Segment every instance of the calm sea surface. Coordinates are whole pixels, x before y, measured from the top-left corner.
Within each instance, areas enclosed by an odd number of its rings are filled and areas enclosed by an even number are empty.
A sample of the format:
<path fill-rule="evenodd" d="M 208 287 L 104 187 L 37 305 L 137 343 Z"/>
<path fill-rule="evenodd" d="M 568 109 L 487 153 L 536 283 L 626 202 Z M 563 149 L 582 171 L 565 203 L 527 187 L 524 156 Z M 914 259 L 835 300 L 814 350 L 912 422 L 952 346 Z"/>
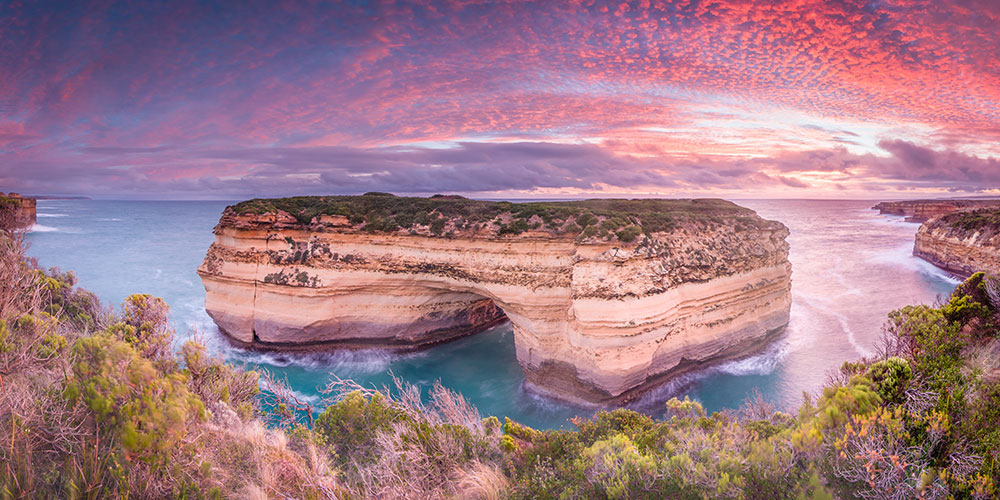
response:
<path fill-rule="evenodd" d="M 426 388 L 436 381 L 467 396 L 485 414 L 505 416 L 539 428 L 568 427 L 567 418 L 592 413 L 524 392 L 509 324 L 416 354 L 397 355 L 379 351 L 337 352 L 304 356 L 252 353 L 233 347 L 223 339 L 203 308 L 204 290 L 195 271 L 213 238 L 211 231 L 227 202 L 165 202 L 46 200 L 38 202 L 38 223 L 30 235 L 31 253 L 43 266 L 75 271 L 82 286 L 98 294 L 105 303 L 119 304 L 128 294 L 140 292 L 161 296 L 169 303 L 179 341 L 195 336 L 231 362 L 265 367 L 282 376 L 304 397 L 319 402 L 318 389 L 334 375 L 366 385 L 389 383 L 390 373 Z M 784 336 L 761 355 L 711 368 L 670 383 L 644 397 L 635 407 L 655 415 L 669 397 L 687 395 L 698 400 L 710 411 L 738 407 L 755 388 L 779 406 L 789 409 L 800 403 L 803 391 L 814 392 L 821 386 L 828 371 L 870 352 L 888 312 L 907 304 L 934 302 L 939 295 L 947 295 L 959 282 L 910 254 L 917 225 L 871 211 L 872 201 L 738 200 L 764 217 L 781 221 L 789 227 L 793 273 L 791 321 Z"/>

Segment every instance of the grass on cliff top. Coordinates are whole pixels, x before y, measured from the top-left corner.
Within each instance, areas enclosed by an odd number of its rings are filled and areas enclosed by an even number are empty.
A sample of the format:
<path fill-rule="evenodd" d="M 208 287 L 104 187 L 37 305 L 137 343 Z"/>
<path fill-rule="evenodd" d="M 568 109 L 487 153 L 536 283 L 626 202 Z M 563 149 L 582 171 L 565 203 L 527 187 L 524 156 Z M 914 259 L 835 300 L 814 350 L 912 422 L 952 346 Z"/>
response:
<path fill-rule="evenodd" d="M 633 241 L 639 234 L 670 230 L 687 221 L 701 221 L 711 223 L 723 223 L 735 220 L 743 227 L 753 228 L 764 222 L 753 211 L 721 199 L 597 199 L 573 201 L 514 202 L 473 200 L 459 196 L 401 197 L 386 193 L 369 193 L 359 196 L 306 196 L 272 199 L 252 199 L 232 206 L 237 213 L 263 214 L 282 210 L 294 216 L 300 223 L 307 224 L 319 214 L 347 216 L 353 224 L 365 224 L 364 229 L 375 232 L 388 232 L 428 225 L 435 234 L 440 234 L 446 220 L 460 220 L 461 227 L 493 221 L 498 224 L 500 234 L 518 234 L 530 229 L 539 229 L 601 237 L 613 234 L 623 241 Z M 507 223 L 500 222 L 503 215 L 510 215 Z"/>
<path fill-rule="evenodd" d="M 967 232 L 987 230 L 994 232 L 1000 231 L 1000 207 L 994 207 L 996 208 L 982 209 L 972 211 L 952 213 L 942 217 L 941 221 L 946 224 Z"/>
<path fill-rule="evenodd" d="M 18 199 L 0 195 L 0 208 L 8 208 L 6 207 L 15 208 L 19 208 L 21 205 L 21 201 Z"/>

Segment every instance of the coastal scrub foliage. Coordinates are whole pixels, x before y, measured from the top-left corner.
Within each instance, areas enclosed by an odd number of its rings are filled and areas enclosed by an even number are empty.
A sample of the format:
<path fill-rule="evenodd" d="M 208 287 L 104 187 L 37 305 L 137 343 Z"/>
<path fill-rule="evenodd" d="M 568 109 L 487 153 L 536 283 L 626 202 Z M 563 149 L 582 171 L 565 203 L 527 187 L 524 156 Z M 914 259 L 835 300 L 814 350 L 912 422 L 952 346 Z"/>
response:
<path fill-rule="evenodd" d="M 242 202 L 230 207 L 237 214 L 267 214 L 285 212 L 301 224 L 309 226 L 317 216 L 342 216 L 362 231 L 379 233 L 412 232 L 441 236 L 460 231 L 489 231 L 499 236 L 516 235 L 532 230 L 571 235 L 584 239 L 591 238 L 631 243 L 644 234 L 667 232 L 683 226 L 702 228 L 725 223 L 739 230 L 758 229 L 771 223 L 760 218 L 752 211 L 721 199 L 670 200 L 660 199 L 600 199 L 558 202 L 513 202 L 474 200 L 452 195 L 436 195 L 428 198 L 395 196 L 391 194 L 374 192 L 359 196 L 306 196 L 272 199 L 255 199 Z"/>
<path fill-rule="evenodd" d="M 326 385 L 324 402 L 316 412 L 273 376 L 224 363 L 195 341 L 177 342 L 169 325 L 167 304 L 149 295 L 130 295 L 116 312 L 102 306 L 93 295 L 76 287 L 73 273 L 41 269 L 26 256 L 23 235 L 3 231 L 0 244 L 0 498 L 414 498 L 557 498 L 824 499 L 997 498 L 1000 479 L 1000 284 L 996 277 L 976 273 L 939 306 L 907 306 L 890 314 L 873 358 L 844 363 L 817 395 L 806 395 L 804 403 L 792 413 L 780 411 L 757 394 L 737 410 L 708 414 L 697 401 L 672 399 L 666 403 L 664 418 L 656 419 L 625 408 L 599 412 L 593 418 L 573 420 L 573 429 L 536 430 L 506 418 L 484 417 L 462 396 L 436 384 L 427 394 L 403 381 L 375 390 L 337 379 Z M 597 215 L 575 219 L 582 228 L 600 226 Z"/>

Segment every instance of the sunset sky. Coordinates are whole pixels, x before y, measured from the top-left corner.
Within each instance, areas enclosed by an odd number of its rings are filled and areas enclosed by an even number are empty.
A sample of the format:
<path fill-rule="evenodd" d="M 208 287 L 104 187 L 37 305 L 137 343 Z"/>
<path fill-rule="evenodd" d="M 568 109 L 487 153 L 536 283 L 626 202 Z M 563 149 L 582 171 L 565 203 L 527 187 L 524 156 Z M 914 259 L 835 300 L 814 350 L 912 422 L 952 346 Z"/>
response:
<path fill-rule="evenodd" d="M 833 0 L 520 3 L 463 1 L 406 3 L 232 2 L 53 2 L 0 0 L 0 190 L 113 198 L 227 199 L 298 194 L 349 194 L 376 190 L 400 193 L 460 193 L 477 197 L 677 196 L 875 198 L 1000 195 L 1000 0 Z"/>

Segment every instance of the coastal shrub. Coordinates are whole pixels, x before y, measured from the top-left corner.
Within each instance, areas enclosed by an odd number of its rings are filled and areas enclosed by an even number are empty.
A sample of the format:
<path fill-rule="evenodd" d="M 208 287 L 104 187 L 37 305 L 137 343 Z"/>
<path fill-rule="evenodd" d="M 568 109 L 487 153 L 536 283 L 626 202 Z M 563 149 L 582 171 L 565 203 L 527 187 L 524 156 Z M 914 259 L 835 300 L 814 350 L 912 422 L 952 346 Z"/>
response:
<path fill-rule="evenodd" d="M 34 366 L 44 365 L 59 355 L 65 350 L 67 341 L 64 336 L 59 334 L 58 322 L 56 318 L 43 311 L 36 314 L 25 314 L 15 319 L 8 320 L 0 319 L 0 376 L 7 375 L 29 369 Z"/>
<path fill-rule="evenodd" d="M 633 241 L 641 234 L 642 234 L 642 230 L 640 226 L 632 225 L 619 230 L 615 233 L 619 240 L 626 243 L 629 243 Z"/>
<path fill-rule="evenodd" d="M 876 357 L 846 362 L 816 396 L 806 395 L 792 417 L 755 395 L 738 410 L 708 414 L 699 402 L 686 398 L 667 401 L 657 417 L 626 409 L 598 411 L 591 418 L 572 419 L 573 429 L 536 430 L 510 419 L 484 418 L 463 397 L 437 384 L 427 393 L 397 380 L 395 389 L 372 390 L 342 381 L 310 428 L 303 417 L 290 426 L 282 417 L 300 410 L 269 405 L 263 398 L 277 387 L 268 375 L 228 365 L 197 342 L 186 342 L 175 353 L 164 301 L 147 295 L 129 296 L 117 317 L 75 286 L 75 276 L 58 270 L 41 271 L 19 253 L 0 254 L 0 273 L 25 278 L 12 284 L 0 282 L 0 289 L 13 292 L 0 319 L 0 497 L 5 498 L 747 498 L 996 498 L 1000 481 L 1000 366 L 996 361 L 1000 348 L 988 275 L 972 276 L 941 306 L 908 306 L 890 313 Z M 562 208 L 541 204 L 517 212 L 553 222 L 571 220 Z M 396 219 L 397 197 L 370 195 L 379 217 Z M 607 220 L 601 209 L 615 207 L 615 201 L 587 207 Z M 596 220 L 583 230 L 601 230 Z M 513 204 L 496 205 L 514 213 Z"/>
<path fill-rule="evenodd" d="M 343 392 L 344 387 L 328 387 L 326 391 L 340 394 L 316 421 L 316 433 L 336 454 L 335 461 L 355 494 L 361 497 L 448 497 L 463 496 L 475 491 L 477 495 L 495 498 L 507 487 L 498 465 L 502 456 L 498 421 L 494 418 L 482 419 L 476 410 L 461 396 L 437 384 L 431 389 L 428 402 L 424 402 L 418 388 L 396 379 L 396 391 L 363 389 L 349 384 L 350 391 Z"/>
<path fill-rule="evenodd" d="M 575 221 L 581 228 L 586 228 L 599 222 L 596 216 L 589 212 L 585 212 L 577 217 L 576 217 Z"/>
<path fill-rule="evenodd" d="M 579 496 L 593 498 L 626 499 L 645 497 L 655 493 L 651 490 L 657 479 L 657 463 L 654 457 L 642 455 L 629 438 L 622 434 L 615 434 L 607 439 L 596 442 L 582 451 L 581 457 L 575 460 L 574 467 L 586 481 L 577 487 L 582 490 L 576 492 Z"/>
<path fill-rule="evenodd" d="M 516 235 L 528 230 L 529 228 L 527 221 L 523 219 L 517 219 L 506 225 L 501 225 L 498 232 L 499 235 Z"/>
<path fill-rule="evenodd" d="M 338 402 L 326 408 L 315 421 L 315 430 L 332 449 L 338 462 L 343 466 L 348 466 L 351 462 L 363 464 L 373 461 L 376 449 L 374 444 L 377 433 L 389 431 L 394 423 L 408 418 L 407 414 L 395 406 L 379 392 L 367 395 L 359 391 L 352 391 Z"/>
<path fill-rule="evenodd" d="M 1000 228 L 1000 209 L 990 208 L 964 211 L 946 215 L 942 218 L 942 222 L 954 227 L 960 228 L 966 232 L 970 232 L 987 230 L 995 232 Z"/>
<path fill-rule="evenodd" d="M 143 357 L 159 363 L 169 363 L 173 361 L 170 351 L 170 347 L 173 336 L 173 332 L 169 325 L 168 317 L 169 307 L 163 299 L 146 294 L 134 294 L 127 297 L 122 305 L 122 321 L 108 327 L 107 332 L 128 343 L 138 350 Z"/>
<path fill-rule="evenodd" d="M 224 403 L 234 410 L 241 418 L 248 419 L 252 417 L 256 408 L 257 398 L 259 391 L 259 374 L 255 371 L 246 371 L 225 363 L 221 358 L 211 357 L 206 353 L 205 346 L 195 341 L 188 341 L 181 347 L 181 356 L 188 379 L 188 388 L 199 396 L 202 401 L 209 404 L 220 402 Z"/>
<path fill-rule="evenodd" d="M 204 404 L 188 390 L 186 377 L 180 373 L 162 374 L 149 360 L 144 358 L 129 344 L 109 337 L 87 337 L 77 341 L 73 349 L 74 362 L 64 390 L 64 397 L 70 404 L 81 403 L 89 409 L 96 423 L 108 431 L 108 437 L 121 445 L 121 460 L 141 461 L 160 466 L 168 464 L 170 452 L 176 449 L 186 434 L 189 424 L 206 418 Z"/>
<path fill-rule="evenodd" d="M 874 364 L 869 368 L 866 375 L 873 383 L 877 392 L 883 401 L 892 402 L 898 402 L 907 384 L 912 376 L 912 371 L 908 363 L 905 359 L 898 357 L 891 357 Z"/>
<path fill-rule="evenodd" d="M 429 228 L 431 232 L 436 235 L 442 234 L 444 228 L 447 221 L 444 217 L 439 217 L 434 219 L 430 223 Z"/>
<path fill-rule="evenodd" d="M 988 306 L 982 303 L 976 301 L 969 295 L 963 295 L 959 296 L 952 296 L 942 309 L 944 317 L 949 321 L 963 324 L 973 319 L 986 319 L 990 317 L 991 312 Z"/>
<path fill-rule="evenodd" d="M 611 199 L 558 202 L 540 202 L 518 203 L 483 201 L 451 196 L 425 198 L 392 196 L 387 194 L 358 196 L 309 196 L 272 199 L 256 199 L 244 201 L 230 207 L 238 213 L 262 214 L 285 211 L 302 224 L 308 224 L 317 214 L 344 215 L 355 225 L 364 223 L 364 230 L 372 232 L 389 232 L 413 228 L 417 225 L 431 225 L 432 235 L 444 234 L 443 225 L 436 231 L 434 219 L 456 220 L 461 219 L 471 224 L 498 220 L 506 216 L 506 234 L 518 234 L 529 228 L 558 232 L 566 221 L 573 220 L 583 231 L 595 225 L 604 231 L 586 235 L 606 238 L 634 224 L 640 232 L 670 231 L 682 224 L 697 225 L 737 221 L 742 225 L 756 225 L 762 223 L 748 210 L 726 201 L 705 199 L 693 200 L 619 200 Z M 629 229 L 626 237 L 636 230 Z"/>

